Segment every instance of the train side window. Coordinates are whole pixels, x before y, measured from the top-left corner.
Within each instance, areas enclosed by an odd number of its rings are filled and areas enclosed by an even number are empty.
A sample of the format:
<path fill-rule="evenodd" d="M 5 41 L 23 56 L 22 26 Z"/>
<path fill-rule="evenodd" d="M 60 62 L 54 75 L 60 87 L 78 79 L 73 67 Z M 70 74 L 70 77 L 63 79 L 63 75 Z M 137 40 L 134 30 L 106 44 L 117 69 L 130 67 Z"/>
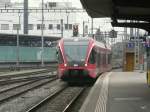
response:
<path fill-rule="evenodd" d="M 99 62 L 101 66 L 103 63 L 103 55 L 100 51 L 100 62 Z"/>
<path fill-rule="evenodd" d="M 111 54 L 108 54 L 108 64 L 111 64 Z"/>
<path fill-rule="evenodd" d="M 107 64 L 106 63 L 106 54 L 103 54 L 103 59 L 102 57 L 103 61 L 103 65 Z"/>
<path fill-rule="evenodd" d="M 94 49 L 92 49 L 92 50 L 89 57 L 89 61 L 87 61 L 91 64 L 95 64 L 96 60 L 96 53 Z"/>
<path fill-rule="evenodd" d="M 99 56 L 98 61 L 98 66 L 102 65 L 101 64 L 101 53 L 98 53 Z"/>
<path fill-rule="evenodd" d="M 104 63 L 104 54 L 102 54 L 102 66 Z"/>
<path fill-rule="evenodd" d="M 105 53 L 105 64 L 108 64 L 108 55 L 109 54 Z"/>
<path fill-rule="evenodd" d="M 99 53 L 97 51 L 96 56 L 96 65 L 99 66 Z"/>
<path fill-rule="evenodd" d="M 57 53 L 57 55 L 58 63 L 61 64 L 63 63 L 63 58 L 60 48 L 58 48 Z"/>

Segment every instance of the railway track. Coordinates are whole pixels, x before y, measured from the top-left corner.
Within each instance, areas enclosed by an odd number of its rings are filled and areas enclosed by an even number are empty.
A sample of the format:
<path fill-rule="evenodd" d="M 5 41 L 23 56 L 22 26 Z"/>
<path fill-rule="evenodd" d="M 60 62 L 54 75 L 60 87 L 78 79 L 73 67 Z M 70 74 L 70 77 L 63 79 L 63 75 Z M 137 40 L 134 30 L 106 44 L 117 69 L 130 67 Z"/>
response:
<path fill-rule="evenodd" d="M 33 82 L 35 80 L 32 80 L 28 81 L 18 82 L 11 84 L 11 83 L 7 85 L 1 85 L 0 88 L 0 93 L 1 93 L 15 87 L 20 86 L 27 83 Z"/>
<path fill-rule="evenodd" d="M 1 74 L 0 77 L 0 79 L 5 79 L 6 80 L 12 78 L 18 78 L 16 77 L 20 78 L 18 77 L 24 77 L 35 76 L 39 74 L 47 73 L 56 71 L 56 68 L 51 68 L 53 69 L 46 69 L 37 71 L 33 71 L 29 72 L 31 71 L 21 72 L 17 72 L 12 74 L 12 73 L 5 74 Z"/>
<path fill-rule="evenodd" d="M 39 73 L 41 74 L 31 75 L 33 74 L 26 76 L 18 76 L 16 77 L 12 76 L 8 77 L 8 75 L 6 79 L 6 77 L 3 78 L 2 76 L 0 79 L 0 85 L 4 85 L 12 83 L 16 83 L 30 80 L 43 79 L 47 78 L 51 78 L 56 77 L 56 74 L 51 75 L 53 74 L 48 74 L 51 72 L 48 73 L 41 73 L 43 74 Z"/>
<path fill-rule="evenodd" d="M 68 87 L 65 83 L 61 84 L 60 83 L 59 81 L 53 81 L 57 79 L 55 75 L 46 75 L 47 73 L 45 74 L 33 75 L 29 76 L 15 77 L 8 79 L 11 81 L 7 84 L 11 84 L 13 81 L 16 82 L 20 80 L 25 81 L 20 83 L 19 83 L 11 87 L 0 89 L 0 112 L 9 112 L 7 111 L 16 112 L 21 112 L 19 111 L 26 112 L 33 112 L 35 111 L 40 112 L 42 111 L 43 112 L 43 108 L 44 108 L 44 112 L 46 111 L 53 110 L 50 112 L 54 112 L 52 111 L 55 110 L 59 112 L 68 112 L 76 100 L 77 99 L 78 99 L 81 94 L 86 89 L 83 87 Z M 54 82 L 58 82 L 55 85 L 51 86 L 43 87 L 52 81 Z M 45 93 L 47 94 L 43 95 L 43 90 L 46 91 L 50 91 L 49 94 Z M 19 105 L 23 105 L 24 103 L 24 107 Z M 38 89 L 40 90 L 41 87 L 41 91 L 38 91 Z M 48 104 L 53 104 L 49 106 L 48 105 Z M 1 86 L 7 86 L 5 85 L 1 84 L 3 85 Z M 32 92 L 35 91 L 36 91 L 37 89 L 37 92 Z M 45 79 L 48 78 L 50 79 Z M 5 81 L 7 80 L 2 80 Z M 30 99 L 27 98 L 29 97 Z M 13 108 L 16 107 L 15 109 Z"/>
<path fill-rule="evenodd" d="M 84 91 L 85 89 L 85 87 L 64 87 L 54 93 L 52 94 L 51 94 L 43 100 L 37 104 L 33 106 L 29 109 L 24 112 L 43 112 L 44 109 L 44 112 L 68 112 L 68 111 L 74 103 Z"/>
<path fill-rule="evenodd" d="M 7 91 L 11 89 L 17 88 L 17 87 L 29 84 L 36 81 L 49 78 L 56 78 L 56 76 L 54 75 L 50 76 L 52 75 L 44 75 L 40 76 L 37 76 L 24 78 L 14 79 L 10 81 L 5 81 L 8 83 L 4 85 L 2 83 L 0 86 L 0 93 Z M 14 83 L 11 83 L 12 82 Z"/>
<path fill-rule="evenodd" d="M 8 100 L 18 96 L 19 95 L 20 95 L 26 92 L 32 90 L 30 89 L 34 89 L 48 83 L 57 79 L 56 76 L 55 78 L 47 79 L 39 80 L 41 79 L 34 80 L 20 85 L 10 88 L 6 89 L 2 91 L 0 91 L 0 104 L 4 103 L 4 102 L 8 101 Z"/>
<path fill-rule="evenodd" d="M 66 83 L 65 83 L 61 81 L 59 81 L 59 79 L 53 81 L 36 88 L 30 90 L 22 94 L 18 95 L 15 97 L 10 99 L 5 102 L 4 101 L 1 105 L 0 103 L 0 112 L 24 112 L 30 108 L 34 105 L 41 101 L 51 94 L 52 94 L 66 86 Z"/>

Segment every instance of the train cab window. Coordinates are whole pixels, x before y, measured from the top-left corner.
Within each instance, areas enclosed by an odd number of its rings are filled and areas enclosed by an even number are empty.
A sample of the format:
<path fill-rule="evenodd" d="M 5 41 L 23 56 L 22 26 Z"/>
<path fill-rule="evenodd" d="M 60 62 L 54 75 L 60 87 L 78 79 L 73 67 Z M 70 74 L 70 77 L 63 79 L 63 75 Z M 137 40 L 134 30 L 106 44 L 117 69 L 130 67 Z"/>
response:
<path fill-rule="evenodd" d="M 83 41 L 79 42 L 64 42 L 64 48 L 67 61 L 70 62 L 74 61 L 79 62 L 84 62 L 86 58 L 86 56 L 88 45 L 88 41 L 82 42 Z"/>
<path fill-rule="evenodd" d="M 96 53 L 94 49 L 92 49 L 92 50 L 89 57 L 89 61 L 87 61 L 91 64 L 95 64 L 96 60 Z"/>
<path fill-rule="evenodd" d="M 58 48 L 57 53 L 58 63 L 61 64 L 63 63 L 63 58 L 60 48 Z"/>

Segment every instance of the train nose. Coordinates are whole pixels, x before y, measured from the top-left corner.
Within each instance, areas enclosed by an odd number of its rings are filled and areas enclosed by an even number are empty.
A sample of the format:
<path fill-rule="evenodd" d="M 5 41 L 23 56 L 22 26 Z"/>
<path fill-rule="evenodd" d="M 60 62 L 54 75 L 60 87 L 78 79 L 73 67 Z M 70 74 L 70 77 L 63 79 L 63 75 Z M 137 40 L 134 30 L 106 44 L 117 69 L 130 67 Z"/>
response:
<path fill-rule="evenodd" d="M 89 73 L 87 70 L 83 70 L 82 72 L 84 77 L 85 75 L 87 77 Z"/>
<path fill-rule="evenodd" d="M 64 76 L 69 77 L 88 77 L 89 72 L 87 71 L 89 70 L 79 69 L 68 69 L 70 70 L 65 70 L 64 72 Z"/>

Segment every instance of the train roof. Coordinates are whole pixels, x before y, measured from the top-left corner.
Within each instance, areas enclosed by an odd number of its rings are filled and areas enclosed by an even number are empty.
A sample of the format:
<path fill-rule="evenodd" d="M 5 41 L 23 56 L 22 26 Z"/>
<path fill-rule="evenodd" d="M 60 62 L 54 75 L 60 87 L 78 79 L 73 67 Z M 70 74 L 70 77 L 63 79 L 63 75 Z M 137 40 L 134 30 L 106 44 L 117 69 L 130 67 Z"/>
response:
<path fill-rule="evenodd" d="M 64 41 L 88 41 L 93 38 L 81 37 L 72 37 L 70 38 L 63 38 Z"/>

